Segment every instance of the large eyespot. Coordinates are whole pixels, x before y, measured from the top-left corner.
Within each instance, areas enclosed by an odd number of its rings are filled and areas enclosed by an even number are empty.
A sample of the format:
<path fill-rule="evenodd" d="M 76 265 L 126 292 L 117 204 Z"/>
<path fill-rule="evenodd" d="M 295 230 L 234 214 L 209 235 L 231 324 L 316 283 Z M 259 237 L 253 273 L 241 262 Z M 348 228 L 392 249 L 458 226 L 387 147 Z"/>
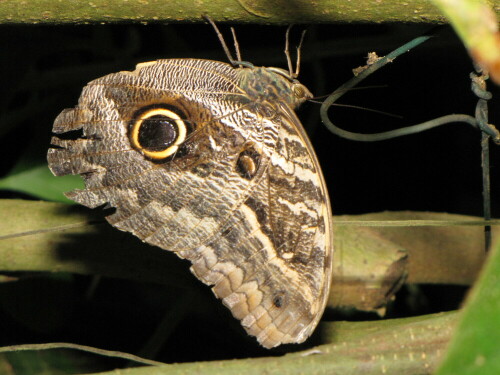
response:
<path fill-rule="evenodd" d="M 129 128 L 129 136 L 132 146 L 149 158 L 155 160 L 161 160 L 170 157 L 178 151 L 179 147 L 186 139 L 188 132 L 187 124 L 179 112 L 172 108 L 161 106 L 152 106 L 141 109 L 135 114 L 132 122 Z"/>

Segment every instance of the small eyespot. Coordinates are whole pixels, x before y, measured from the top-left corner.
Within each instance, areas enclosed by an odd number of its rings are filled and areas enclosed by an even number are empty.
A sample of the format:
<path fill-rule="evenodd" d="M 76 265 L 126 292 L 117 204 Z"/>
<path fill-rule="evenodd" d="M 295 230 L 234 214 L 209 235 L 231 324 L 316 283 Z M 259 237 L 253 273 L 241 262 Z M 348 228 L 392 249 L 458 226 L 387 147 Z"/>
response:
<path fill-rule="evenodd" d="M 145 108 L 138 111 L 133 120 L 129 128 L 129 136 L 132 146 L 147 157 L 154 160 L 161 160 L 167 158 L 177 152 L 180 146 L 186 139 L 188 129 L 185 121 L 179 114 L 165 107 L 154 106 Z"/>
<path fill-rule="evenodd" d="M 241 154 L 238 160 L 238 170 L 242 173 L 243 173 L 249 176 L 253 176 L 256 172 L 257 171 L 257 167 L 256 163 L 253 158 L 249 155 Z"/>
<path fill-rule="evenodd" d="M 261 159 L 261 155 L 253 143 L 254 142 L 250 142 L 246 145 L 244 150 L 240 152 L 236 164 L 236 169 L 239 174 L 244 178 L 250 180 L 255 176 L 259 168 Z"/>
<path fill-rule="evenodd" d="M 285 302 L 285 293 L 283 292 L 278 292 L 273 298 L 272 304 L 277 308 L 280 308 L 284 306 Z"/>

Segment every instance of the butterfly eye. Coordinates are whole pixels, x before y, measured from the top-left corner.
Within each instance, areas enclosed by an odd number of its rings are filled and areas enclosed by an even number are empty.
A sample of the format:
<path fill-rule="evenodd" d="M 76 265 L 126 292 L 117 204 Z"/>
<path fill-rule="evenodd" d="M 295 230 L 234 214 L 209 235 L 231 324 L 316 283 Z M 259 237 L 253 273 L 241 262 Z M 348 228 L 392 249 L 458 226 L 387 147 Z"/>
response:
<path fill-rule="evenodd" d="M 306 94 L 306 91 L 303 85 L 299 84 L 295 84 L 292 89 L 295 96 L 300 99 L 300 98 L 304 98 Z"/>
<path fill-rule="evenodd" d="M 176 113 L 166 108 L 151 108 L 140 113 L 131 125 L 129 136 L 133 147 L 141 152 L 147 157 L 156 160 L 164 159 L 174 154 L 185 140 L 187 133 L 187 129 L 185 121 Z"/>

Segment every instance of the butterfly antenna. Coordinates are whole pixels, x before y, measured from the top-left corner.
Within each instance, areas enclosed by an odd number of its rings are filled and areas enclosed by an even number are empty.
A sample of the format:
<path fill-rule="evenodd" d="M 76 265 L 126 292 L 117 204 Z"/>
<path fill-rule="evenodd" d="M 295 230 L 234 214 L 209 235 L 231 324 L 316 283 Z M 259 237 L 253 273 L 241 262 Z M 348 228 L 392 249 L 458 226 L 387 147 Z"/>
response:
<path fill-rule="evenodd" d="M 231 27 L 231 31 L 233 39 L 234 46 L 236 54 L 236 57 L 238 61 L 243 61 L 242 59 L 240 50 L 239 45 L 234 27 Z"/>
<path fill-rule="evenodd" d="M 285 48 L 284 52 L 287 60 L 288 68 L 290 77 L 294 79 L 298 77 L 300 71 L 301 55 L 301 50 L 306 31 L 306 30 L 303 31 L 301 37 L 299 44 L 297 48 L 297 58 L 295 72 L 294 71 L 291 57 L 289 47 L 290 43 L 289 40 L 289 36 L 291 29 L 294 25 L 290 25 L 287 29 L 285 36 L 286 37 L 285 44 Z"/>
<path fill-rule="evenodd" d="M 296 70 L 294 75 L 293 78 L 297 78 L 299 76 L 301 60 L 301 50 L 306 32 L 306 30 L 303 30 L 299 44 L 297 47 L 297 53 Z"/>
<path fill-rule="evenodd" d="M 294 25 L 289 25 L 286 32 L 285 37 L 285 48 L 284 52 L 286 57 L 288 66 L 289 74 L 291 78 L 295 78 L 294 75 L 293 71 L 293 67 L 290 53 L 289 48 L 289 37 L 290 31 L 293 26 Z"/>
<path fill-rule="evenodd" d="M 238 64 L 237 60 L 234 59 L 226 43 L 222 34 L 213 20 L 207 15 L 203 15 L 204 18 L 210 23 L 214 30 L 225 52 L 228 59 L 233 66 L 239 65 Z M 237 53 L 238 55 L 239 53 L 239 48 L 238 46 Z"/>

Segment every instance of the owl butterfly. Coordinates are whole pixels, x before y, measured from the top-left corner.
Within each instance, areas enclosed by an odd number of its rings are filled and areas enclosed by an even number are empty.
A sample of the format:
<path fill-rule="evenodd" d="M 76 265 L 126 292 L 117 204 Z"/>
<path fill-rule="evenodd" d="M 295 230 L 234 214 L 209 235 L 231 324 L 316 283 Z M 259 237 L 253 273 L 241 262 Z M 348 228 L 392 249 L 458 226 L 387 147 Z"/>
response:
<path fill-rule="evenodd" d="M 332 228 L 329 198 L 317 158 L 294 109 L 312 96 L 308 89 L 296 80 L 296 74 L 277 68 L 254 67 L 251 63 L 231 60 L 232 64 L 202 59 L 168 59 L 138 64 L 135 70 L 110 74 L 89 83 L 83 90 L 77 106 L 63 111 L 56 119 L 53 126 L 52 148 L 48 152 L 49 167 L 55 175 L 80 174 L 85 181 L 85 189 L 66 193 L 69 198 L 91 209 L 106 204 L 117 209 L 106 218 L 115 228 L 130 232 L 145 242 L 173 252 L 192 263 L 191 270 L 198 279 L 211 286 L 214 293 L 241 323 L 249 335 L 255 336 L 261 345 L 270 348 L 286 343 L 300 343 L 310 336 L 324 311 L 331 281 L 332 259 Z M 80 131 L 77 139 L 58 134 Z"/>

